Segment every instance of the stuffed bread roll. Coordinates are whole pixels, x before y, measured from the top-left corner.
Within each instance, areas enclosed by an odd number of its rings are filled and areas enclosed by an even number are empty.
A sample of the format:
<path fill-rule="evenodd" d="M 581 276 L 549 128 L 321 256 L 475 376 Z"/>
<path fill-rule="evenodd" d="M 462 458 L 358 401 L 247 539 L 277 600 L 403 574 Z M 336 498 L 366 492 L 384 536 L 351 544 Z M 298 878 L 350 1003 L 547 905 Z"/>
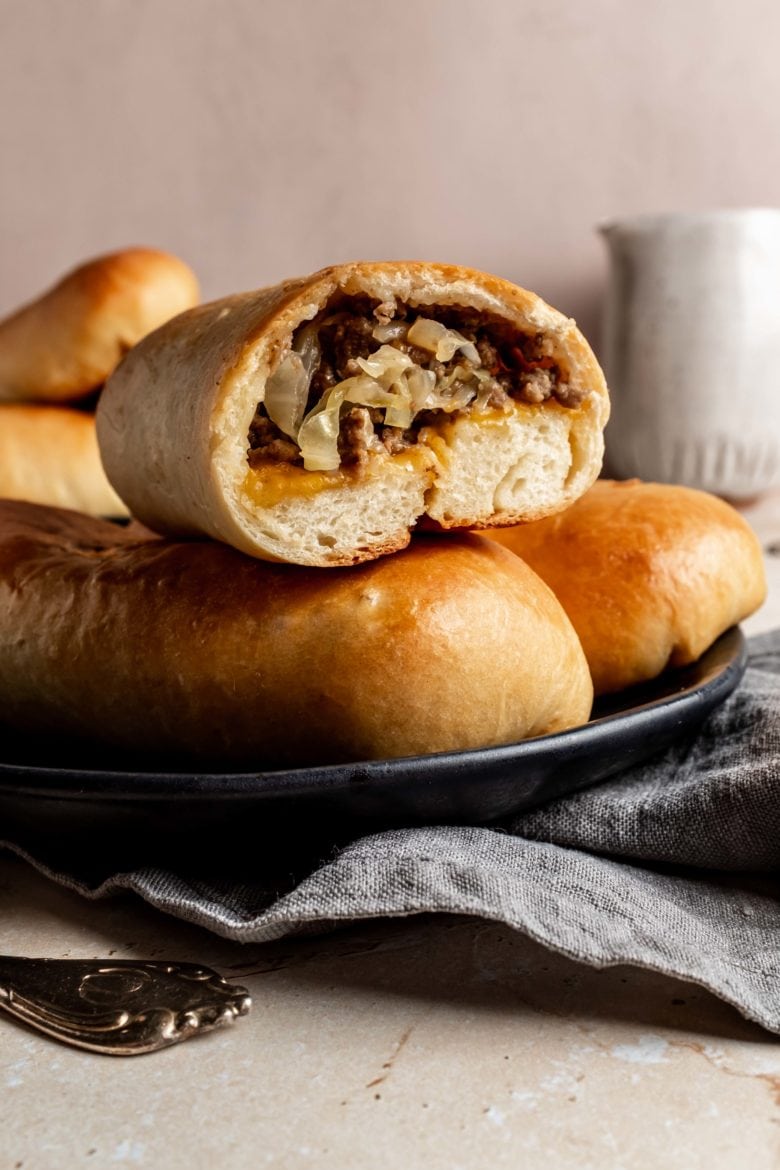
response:
<path fill-rule="evenodd" d="M 519 555 L 550 585 L 571 619 L 583 645 L 590 666 L 596 694 L 618 691 L 656 676 L 669 666 L 680 667 L 695 661 L 721 633 L 759 608 L 767 593 L 760 542 L 744 519 L 727 503 L 707 493 L 684 487 L 632 481 L 620 482 L 601 480 L 565 513 L 529 525 L 490 533 L 490 537 Z"/>
<path fill-rule="evenodd" d="M 75 509 L 92 515 L 118 517 L 127 516 L 127 510 L 108 482 L 102 467 L 96 439 L 94 414 L 65 407 L 0 403 L 0 497 Z"/>
<path fill-rule="evenodd" d="M 442 528 L 503 525 L 537 518 L 566 507 L 592 483 L 601 465 L 608 396 L 601 370 L 577 326 L 534 295 L 501 279 L 464 268 L 430 263 L 350 263 L 266 289 L 229 297 L 180 316 L 136 346 L 109 380 L 98 409 L 98 436 L 108 477 L 134 514 L 162 534 L 207 534 L 261 558 L 321 566 L 353 564 L 404 547 L 417 520 Z"/>
<path fill-rule="evenodd" d="M 198 302 L 198 284 L 193 271 L 182 261 L 168 253 L 146 248 L 132 248 L 96 258 L 68 273 L 52 289 L 0 322 L 0 400 L 59 402 L 81 398 L 101 386 L 125 352 L 150 331 Z"/>
<path fill-rule="evenodd" d="M 549 589 L 518 558 L 480 537 L 463 534 L 446 541 L 422 537 L 407 552 L 354 569 L 329 573 L 258 562 L 216 542 L 170 542 L 69 512 L 4 501 L 0 503 L 0 703 L 4 723 L 32 733 L 65 733 L 116 747 L 195 759 L 222 767 L 317 763 L 399 756 L 504 743 L 565 728 L 588 719 L 592 693 L 587 664 L 571 625 Z"/>

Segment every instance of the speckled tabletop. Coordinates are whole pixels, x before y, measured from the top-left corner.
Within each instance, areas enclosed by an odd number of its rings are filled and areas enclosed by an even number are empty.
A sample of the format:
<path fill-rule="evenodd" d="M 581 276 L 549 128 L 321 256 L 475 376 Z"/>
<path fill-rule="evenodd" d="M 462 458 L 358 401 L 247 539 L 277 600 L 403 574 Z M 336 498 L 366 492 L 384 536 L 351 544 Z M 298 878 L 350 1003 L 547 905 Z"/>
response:
<path fill-rule="evenodd" d="M 234 1026 L 153 1055 L 123 1061 L 69 1050 L 0 1017 L 0 1170 L 59 1170 L 63 1167 L 261 1167 L 375 1170 L 549 1166 L 565 1170 L 774 1169 L 780 1164 L 780 1042 L 705 992 L 670 979 L 626 968 L 593 971 L 554 955 L 505 928 L 463 918 L 419 918 L 362 925 L 319 938 L 242 948 L 156 912 L 129 896 L 94 904 L 53 885 L 14 857 L 0 857 L 0 952 L 78 957 L 163 957 L 205 962 L 250 987 L 254 1011 Z M 777 494 L 745 509 L 766 547 L 771 596 L 764 609 L 744 626 L 749 634 L 780 625 L 780 500 Z"/>

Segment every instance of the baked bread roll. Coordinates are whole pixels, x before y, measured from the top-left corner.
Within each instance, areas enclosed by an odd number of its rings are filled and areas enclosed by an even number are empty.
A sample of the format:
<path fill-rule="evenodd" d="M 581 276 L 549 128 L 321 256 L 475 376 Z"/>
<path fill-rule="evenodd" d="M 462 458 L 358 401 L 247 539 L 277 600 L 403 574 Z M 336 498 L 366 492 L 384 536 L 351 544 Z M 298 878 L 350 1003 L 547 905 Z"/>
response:
<path fill-rule="evenodd" d="M 480 537 L 463 534 L 446 541 L 424 536 L 404 553 L 355 569 L 329 573 L 262 563 L 215 542 L 168 542 L 70 512 L 4 501 L 0 503 L 0 703 L 4 723 L 32 733 L 65 733 L 120 748 L 195 760 L 202 767 L 293 765 L 391 757 L 500 744 L 569 727 L 587 720 L 593 695 L 585 658 L 567 617 L 547 587 L 519 559 Z"/>
<path fill-rule="evenodd" d="M 111 487 L 102 468 L 96 437 L 94 414 L 65 407 L 0 403 L 0 497 L 23 500 L 78 510 L 92 515 L 122 517 L 127 515 L 127 509 Z"/>
<path fill-rule="evenodd" d="M 46 293 L 0 322 L 0 400 L 61 402 L 83 397 L 101 385 L 123 356 L 138 340 L 174 316 L 198 303 L 198 283 L 192 270 L 175 256 L 148 248 L 132 248 L 96 258 L 69 273 Z"/>
<path fill-rule="evenodd" d="M 767 593 L 761 546 L 745 520 L 723 500 L 691 488 L 635 481 L 599 481 L 566 512 L 530 525 L 490 533 L 491 538 L 518 554 L 549 584 L 567 612 L 581 640 L 591 670 L 596 694 L 618 691 L 657 676 L 668 667 L 679 667 L 695 661 L 721 633 L 759 608 Z"/>
<path fill-rule="evenodd" d="M 354 564 L 404 547 L 418 519 L 441 528 L 491 526 L 536 518 L 566 507 L 590 485 L 600 469 L 609 398 L 600 368 L 576 325 L 532 294 L 494 276 L 446 265 L 391 262 L 346 264 L 262 290 L 229 297 L 181 316 L 136 346 L 110 379 L 98 408 L 98 435 L 107 476 L 133 513 L 162 534 L 185 536 L 208 534 L 258 558 L 321 566 Z"/>

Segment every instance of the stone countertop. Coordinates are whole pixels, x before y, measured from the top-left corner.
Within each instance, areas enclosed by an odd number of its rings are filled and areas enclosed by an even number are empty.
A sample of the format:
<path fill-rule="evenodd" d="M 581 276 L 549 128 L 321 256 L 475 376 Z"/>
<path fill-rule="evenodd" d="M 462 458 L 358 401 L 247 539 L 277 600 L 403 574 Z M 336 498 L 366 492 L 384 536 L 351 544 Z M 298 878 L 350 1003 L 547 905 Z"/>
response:
<path fill-rule="evenodd" d="M 557 956 L 502 926 L 471 919 L 429 916 L 357 925 L 322 937 L 242 947 L 154 911 L 130 895 L 92 904 L 47 881 L 18 859 L 0 857 L 0 952 L 70 957 L 171 958 L 208 963 L 251 989 L 254 1010 L 233 1026 L 147 1057 L 119 1060 L 67 1049 L 0 1016 L 0 1170 L 59 1170 L 63 1167 L 255 1168 L 369 1170 L 552 1166 L 559 1170 L 729 1170 L 733 1167 L 772 1170 L 780 1164 L 780 1043 L 708 993 L 666 977 L 622 967 L 596 971 Z M 769 601 L 744 627 L 749 634 L 780 625 L 780 494 L 744 509 L 768 549 Z"/>

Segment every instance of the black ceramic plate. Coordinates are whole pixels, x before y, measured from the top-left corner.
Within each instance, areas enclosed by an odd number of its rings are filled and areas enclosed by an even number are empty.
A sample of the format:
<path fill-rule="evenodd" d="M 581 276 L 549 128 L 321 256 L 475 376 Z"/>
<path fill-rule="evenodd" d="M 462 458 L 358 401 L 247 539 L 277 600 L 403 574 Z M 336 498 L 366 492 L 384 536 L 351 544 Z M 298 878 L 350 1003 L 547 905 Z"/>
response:
<path fill-rule="evenodd" d="M 157 861 L 171 864 L 174 856 L 264 856 L 270 851 L 284 852 L 308 839 L 314 847 L 384 827 L 428 823 L 488 824 L 599 781 L 659 751 L 691 729 L 735 689 L 745 669 L 746 651 L 743 635 L 736 627 L 723 635 L 695 664 L 601 702 L 586 726 L 497 748 L 313 768 L 245 774 L 176 773 L 148 770 L 109 770 L 92 759 L 57 767 L 44 762 L 57 757 L 58 745 L 0 735 L 0 780 L 0 836 L 45 848 L 48 859 L 71 856 L 79 849 L 102 855 L 115 866 Z"/>

